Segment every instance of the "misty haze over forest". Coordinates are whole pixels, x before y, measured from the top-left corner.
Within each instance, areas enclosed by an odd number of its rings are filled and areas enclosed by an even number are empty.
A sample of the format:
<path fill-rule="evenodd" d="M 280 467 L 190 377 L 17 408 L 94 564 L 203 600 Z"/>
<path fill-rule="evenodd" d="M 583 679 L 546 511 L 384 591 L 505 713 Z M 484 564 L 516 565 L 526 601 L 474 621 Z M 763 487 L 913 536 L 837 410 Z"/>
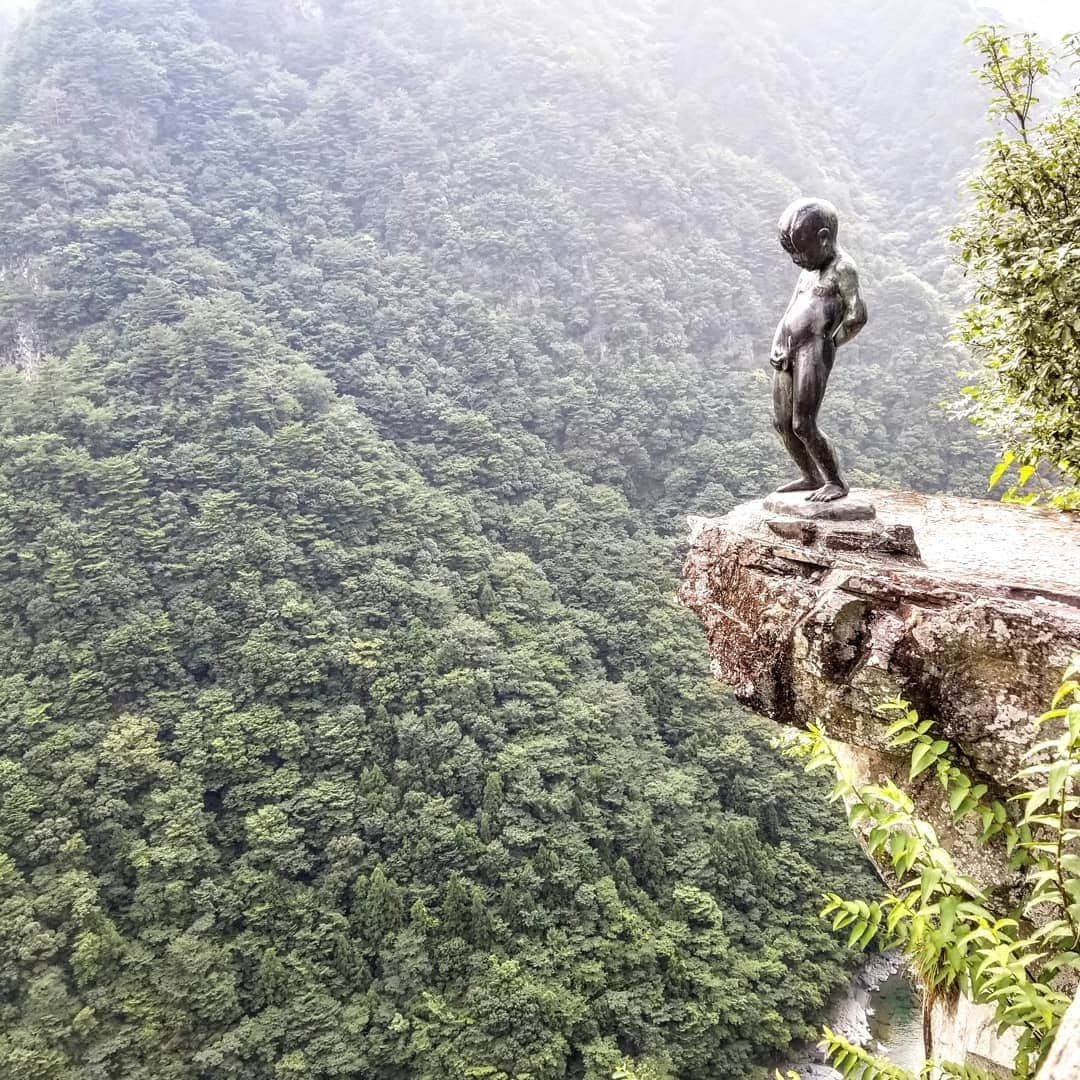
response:
<path fill-rule="evenodd" d="M 14 1080 L 289 1080 L 293 1078 L 763 1080 L 816 1036 L 827 1003 L 861 961 L 817 914 L 824 891 L 872 895 L 881 888 L 824 789 L 772 749 L 772 731 L 712 683 L 698 625 L 672 599 L 689 514 L 721 514 L 789 478 L 769 417 L 768 349 L 795 275 L 775 236 L 780 210 L 806 192 L 837 203 L 842 241 L 858 261 L 871 322 L 836 362 L 825 420 L 853 484 L 981 496 L 997 450 L 941 405 L 959 398 L 966 358 L 950 335 L 967 286 L 944 236 L 964 209 L 961 184 L 990 128 L 967 37 L 981 17 L 968 2 L 760 0 L 40 0 L 26 20 L 7 19 L 0 99 L 0 823 L 0 1076 Z"/>

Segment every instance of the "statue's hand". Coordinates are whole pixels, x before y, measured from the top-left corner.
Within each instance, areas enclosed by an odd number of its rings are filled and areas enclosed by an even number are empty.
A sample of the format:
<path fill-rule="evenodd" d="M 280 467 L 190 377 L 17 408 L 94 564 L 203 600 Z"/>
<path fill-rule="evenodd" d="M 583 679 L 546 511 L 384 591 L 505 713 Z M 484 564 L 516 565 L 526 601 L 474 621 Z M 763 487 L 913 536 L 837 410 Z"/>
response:
<path fill-rule="evenodd" d="M 788 370 L 791 366 L 791 345 L 790 336 L 782 334 L 782 329 L 778 329 L 771 351 L 769 359 L 770 364 L 778 371 Z"/>

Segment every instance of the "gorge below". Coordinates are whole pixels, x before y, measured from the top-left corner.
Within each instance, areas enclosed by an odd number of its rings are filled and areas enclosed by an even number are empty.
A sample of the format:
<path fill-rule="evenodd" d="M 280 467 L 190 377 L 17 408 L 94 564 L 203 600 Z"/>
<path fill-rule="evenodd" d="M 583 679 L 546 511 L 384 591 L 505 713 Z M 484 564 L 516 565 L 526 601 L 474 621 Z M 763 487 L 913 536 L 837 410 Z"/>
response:
<path fill-rule="evenodd" d="M 900 953 L 892 952 L 871 957 L 855 975 L 850 984 L 830 1005 L 825 1022 L 829 1028 L 900 1067 L 918 1072 L 924 1059 L 920 992 L 909 976 Z M 842 1074 L 822 1062 L 820 1049 L 809 1047 L 794 1067 L 802 1080 L 837 1080 Z"/>

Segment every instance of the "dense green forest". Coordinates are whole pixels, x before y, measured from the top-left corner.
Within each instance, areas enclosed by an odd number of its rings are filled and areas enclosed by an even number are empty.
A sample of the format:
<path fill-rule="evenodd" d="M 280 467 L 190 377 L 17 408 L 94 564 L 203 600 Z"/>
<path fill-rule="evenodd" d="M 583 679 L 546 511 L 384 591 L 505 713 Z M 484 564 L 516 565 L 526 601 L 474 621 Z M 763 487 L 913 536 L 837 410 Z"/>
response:
<path fill-rule="evenodd" d="M 957 172 L 972 159 L 983 106 L 961 43 L 971 14 L 888 0 L 841 11 L 825 4 L 619 0 L 43 0 L 7 46 L 0 89 L 0 1076 L 14 1080 L 605 1078 L 628 1066 L 658 1080 L 754 1080 L 807 1035 L 856 960 L 816 917 L 822 892 L 863 893 L 874 887 L 844 824 L 769 747 L 769 732 L 710 686 L 697 625 L 672 600 L 686 513 L 723 511 L 784 477 L 784 455 L 769 430 L 765 352 L 792 273 L 774 239 L 776 215 L 801 188 L 834 198 L 865 279 L 872 323 L 836 368 L 827 413 L 854 482 L 973 492 L 985 487 L 986 453 L 938 407 L 959 385 L 947 330 L 956 278 L 937 232 L 953 213 Z"/>

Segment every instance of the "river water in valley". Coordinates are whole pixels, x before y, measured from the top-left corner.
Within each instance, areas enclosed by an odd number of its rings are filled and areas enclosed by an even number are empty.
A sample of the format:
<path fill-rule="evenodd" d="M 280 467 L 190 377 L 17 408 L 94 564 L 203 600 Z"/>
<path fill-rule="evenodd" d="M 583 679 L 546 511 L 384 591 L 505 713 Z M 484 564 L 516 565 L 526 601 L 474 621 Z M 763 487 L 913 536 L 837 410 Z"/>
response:
<path fill-rule="evenodd" d="M 871 1050 L 895 1064 L 917 1073 L 924 1060 L 921 1003 L 917 990 L 902 970 L 892 974 L 875 990 L 870 992 L 869 1008 L 873 1010 L 869 1017 L 869 1026 L 872 1039 Z"/>
<path fill-rule="evenodd" d="M 917 1074 L 924 1060 L 923 1053 L 921 1004 L 919 993 L 905 971 L 899 954 L 872 957 L 854 978 L 848 990 L 834 1002 L 825 1021 L 828 1026 L 846 1039 L 893 1063 Z M 806 1057 L 794 1067 L 803 1080 L 839 1080 L 840 1073 L 823 1064 L 820 1050 L 808 1047 Z"/>

